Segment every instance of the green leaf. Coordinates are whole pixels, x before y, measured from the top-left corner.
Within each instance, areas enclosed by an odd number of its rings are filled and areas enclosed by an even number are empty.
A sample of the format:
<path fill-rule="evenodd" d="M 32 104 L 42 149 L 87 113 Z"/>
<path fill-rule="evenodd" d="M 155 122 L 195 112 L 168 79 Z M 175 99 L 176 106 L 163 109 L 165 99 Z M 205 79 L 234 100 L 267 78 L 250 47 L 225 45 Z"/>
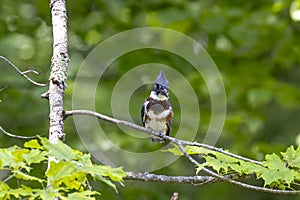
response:
<path fill-rule="evenodd" d="M 93 165 L 91 161 L 91 155 L 89 154 L 86 154 L 82 155 L 79 159 L 79 160 L 82 165 L 86 165 L 89 166 Z"/>
<path fill-rule="evenodd" d="M 161 150 L 164 152 L 168 152 L 173 153 L 174 156 L 182 156 L 183 155 L 181 151 L 178 147 L 179 146 L 175 146 L 175 144 L 173 148 L 169 148 L 165 150 Z"/>
<path fill-rule="evenodd" d="M 12 196 L 16 198 L 26 197 L 31 196 L 33 195 L 32 191 L 28 190 L 29 189 L 18 188 L 16 189 L 11 189 L 4 191 L 0 191 L 0 197 L 4 197 L 5 195 L 6 199 L 10 199 L 10 196 Z"/>
<path fill-rule="evenodd" d="M 16 150 L 14 149 L 16 148 L 10 147 L 12 148 L 0 149 L 0 157 L 2 164 L 2 166 L 11 166 L 15 164 L 14 155 L 13 157 L 12 151 Z"/>
<path fill-rule="evenodd" d="M 264 169 L 265 171 L 265 167 L 262 166 L 254 163 L 244 161 L 240 161 L 240 166 L 242 167 L 241 169 L 241 173 L 247 174 L 247 175 L 255 173 L 256 174 L 261 174 Z"/>
<path fill-rule="evenodd" d="M 287 185 L 290 186 L 290 184 L 294 181 L 298 174 L 298 172 L 292 169 L 289 169 L 284 161 L 277 155 L 273 153 L 274 154 L 267 155 L 265 156 L 265 160 L 262 165 L 266 167 L 266 169 L 260 171 L 261 173 L 257 175 L 265 181 L 264 185 L 275 186 L 279 188 L 284 188 L 286 184 Z M 293 148 L 294 147 L 289 147 L 286 152 L 282 154 L 284 158 L 283 159 L 287 160 L 291 158 L 294 154 L 295 152 Z"/>
<path fill-rule="evenodd" d="M 17 162 L 23 162 L 24 160 L 23 155 L 28 153 L 30 150 L 26 149 L 22 149 L 18 147 L 18 148 L 15 149 L 15 151 L 12 151 L 12 155 L 14 156 L 14 161 Z"/>
<path fill-rule="evenodd" d="M 216 152 L 215 152 L 211 153 L 211 154 L 215 155 L 218 160 L 222 162 L 228 163 L 229 164 L 238 163 L 240 160 L 236 158 L 226 155 L 222 153 Z"/>
<path fill-rule="evenodd" d="M 268 186 L 266 185 L 272 185 L 270 184 L 275 183 L 280 184 L 279 180 L 281 179 L 281 175 L 277 172 L 279 171 L 275 169 L 264 169 L 262 173 L 259 176 L 260 179 L 261 177 L 264 181 L 264 187 Z"/>
<path fill-rule="evenodd" d="M 78 191 L 83 191 L 84 189 L 85 188 L 81 186 L 86 186 L 86 179 L 87 181 L 86 174 L 83 172 L 77 172 L 65 177 L 60 181 L 65 184 L 65 186 L 69 189 L 74 189 Z"/>
<path fill-rule="evenodd" d="M 269 154 L 265 156 L 265 160 L 266 159 L 263 163 L 264 166 L 270 169 L 272 169 L 283 170 L 283 171 L 287 169 L 286 167 L 286 163 L 280 159 L 280 157 L 274 153 L 273 154 Z"/>
<path fill-rule="evenodd" d="M 87 190 L 89 191 L 77 192 L 76 192 L 69 194 L 68 195 L 68 199 L 73 200 L 92 200 L 96 198 L 90 196 L 96 195 L 100 195 L 101 194 L 95 191 L 91 191 Z"/>
<path fill-rule="evenodd" d="M 102 176 L 108 176 L 111 180 L 116 181 L 123 181 L 123 179 L 126 175 L 127 174 L 123 171 L 122 167 L 114 168 L 113 168 L 109 166 L 104 166 L 96 165 L 98 166 L 94 166 L 95 173 L 102 174 Z"/>
<path fill-rule="evenodd" d="M 104 182 L 115 189 L 116 193 L 117 191 L 116 186 L 109 180 L 104 177 L 108 177 L 112 180 L 117 182 L 122 183 L 123 179 L 126 175 L 126 174 L 121 167 L 117 168 L 112 168 L 109 166 L 91 165 L 86 165 L 86 164 L 82 166 L 82 170 L 86 173 L 90 174 L 93 177 L 103 182 Z"/>
<path fill-rule="evenodd" d="M 294 180 L 298 173 L 299 172 L 297 172 L 293 170 L 289 170 L 287 169 L 282 171 L 274 169 L 266 169 L 262 171 L 262 172 L 258 177 L 263 179 L 265 181 L 264 186 L 270 185 L 268 186 L 271 186 L 272 185 L 280 188 L 286 184 L 289 186 Z"/>
<path fill-rule="evenodd" d="M 206 162 L 210 163 L 209 164 L 209 166 L 210 166 L 216 171 L 219 173 L 220 173 L 222 169 L 226 171 L 225 172 L 227 171 L 228 167 L 225 165 L 227 164 L 221 163 L 222 162 L 212 157 L 208 156 L 209 157 L 205 157 Z"/>
<path fill-rule="evenodd" d="M 95 173 L 94 172 L 93 177 L 102 182 L 103 182 L 114 189 L 117 194 L 118 192 L 118 191 L 114 183 L 112 182 L 108 179 L 104 177 L 97 173 Z"/>
<path fill-rule="evenodd" d="M 60 191 L 64 189 L 62 188 L 55 188 L 58 190 L 51 190 L 37 189 L 33 189 L 34 195 L 32 195 L 33 199 L 32 197 L 33 200 L 39 199 L 46 200 L 55 199 L 57 197 L 60 199 L 65 199 L 63 195 L 57 192 L 58 191 Z"/>
<path fill-rule="evenodd" d="M 299 173 L 294 170 L 286 170 L 288 171 L 284 171 L 280 172 L 281 175 L 284 182 L 285 183 L 289 186 L 291 186 L 289 185 L 295 181 L 295 179 Z"/>
<path fill-rule="evenodd" d="M 50 141 L 44 138 L 41 138 L 42 143 L 44 146 L 49 152 L 49 156 L 52 156 L 60 160 L 70 161 L 74 159 L 77 159 L 78 157 L 83 155 L 83 153 L 79 151 L 75 150 L 74 150 L 67 145 L 60 141 L 59 140 L 57 144 L 53 144 L 49 142 Z"/>
<path fill-rule="evenodd" d="M 38 150 L 36 149 L 31 150 L 29 153 L 23 155 L 23 157 L 27 164 L 30 165 L 33 163 L 40 163 L 45 160 L 47 160 L 47 152 Z"/>
<path fill-rule="evenodd" d="M 185 149 L 188 154 L 206 154 L 210 152 L 211 152 L 211 151 L 201 147 L 193 146 L 185 146 Z M 161 150 L 164 152 L 170 152 L 174 154 L 176 156 L 182 156 L 183 154 L 179 148 L 179 147 L 173 144 L 174 146 L 173 148 L 169 148 L 165 150 Z"/>
<path fill-rule="evenodd" d="M 5 196 L 6 192 L 6 191 L 10 190 L 10 188 L 8 184 L 4 183 L 0 180 L 0 198 L 3 198 Z"/>
<path fill-rule="evenodd" d="M 210 163 L 206 162 L 204 163 L 203 163 L 199 165 L 198 166 L 196 169 L 196 174 L 197 174 L 205 167 L 210 165 L 208 164 Z"/>
<path fill-rule="evenodd" d="M 19 170 L 14 170 L 13 172 L 16 176 L 16 178 L 22 179 L 24 180 L 37 181 L 41 183 L 46 182 L 46 181 L 37 177 L 29 175 L 30 174 L 25 174 L 25 173 Z"/>
<path fill-rule="evenodd" d="M 211 151 L 201 147 L 193 146 L 186 146 L 185 149 L 188 154 L 208 154 L 210 151 L 211 153 Z"/>
<path fill-rule="evenodd" d="M 240 175 L 245 174 L 243 173 L 248 174 L 244 172 L 246 171 L 244 167 L 244 166 L 241 165 L 241 164 L 232 164 L 230 165 L 230 169 L 231 169 Z"/>
<path fill-rule="evenodd" d="M 50 168 L 47 169 L 46 175 L 49 179 L 51 184 L 54 184 L 54 182 L 56 187 L 57 187 L 61 184 L 63 180 L 62 180 L 63 178 L 71 175 L 77 171 L 77 164 L 74 162 L 69 162 L 61 161 L 57 163 L 53 161 L 51 161 L 50 164 Z"/>
<path fill-rule="evenodd" d="M 290 146 L 287 150 L 286 152 L 281 152 L 282 157 L 283 155 L 283 160 L 287 162 L 287 164 L 291 167 L 300 168 L 300 145 L 295 151 L 294 146 Z"/>
<path fill-rule="evenodd" d="M 34 149 L 40 149 L 41 147 L 37 140 L 35 138 L 34 140 L 30 140 L 30 141 L 24 143 L 24 147 Z"/>
<path fill-rule="evenodd" d="M 28 171 L 30 171 L 30 169 L 26 164 L 24 161 L 23 155 L 29 152 L 29 150 L 25 149 L 20 149 L 19 147 L 15 146 L 14 147 L 10 147 L 5 149 L 0 149 L 0 160 L 2 164 L 2 167 L 8 167 L 12 169 L 18 170 L 19 168 L 23 168 L 27 170 Z"/>

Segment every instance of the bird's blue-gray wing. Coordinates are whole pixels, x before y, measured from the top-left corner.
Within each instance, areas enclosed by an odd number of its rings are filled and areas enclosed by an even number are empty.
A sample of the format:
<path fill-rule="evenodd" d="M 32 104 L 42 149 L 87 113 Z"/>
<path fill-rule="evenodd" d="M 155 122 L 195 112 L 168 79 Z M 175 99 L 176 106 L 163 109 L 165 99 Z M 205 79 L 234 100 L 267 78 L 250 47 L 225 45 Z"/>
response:
<path fill-rule="evenodd" d="M 143 125 L 144 127 L 145 125 L 145 112 L 146 106 L 146 102 L 145 102 L 142 107 L 141 110 L 141 117 Z"/>

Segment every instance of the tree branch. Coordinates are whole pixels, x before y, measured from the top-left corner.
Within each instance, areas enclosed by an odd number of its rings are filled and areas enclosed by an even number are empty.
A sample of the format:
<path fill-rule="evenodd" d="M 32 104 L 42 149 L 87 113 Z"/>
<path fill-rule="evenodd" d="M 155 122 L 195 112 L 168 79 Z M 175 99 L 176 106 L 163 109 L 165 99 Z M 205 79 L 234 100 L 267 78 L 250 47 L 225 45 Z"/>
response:
<path fill-rule="evenodd" d="M 145 132 L 153 136 L 159 137 L 169 141 L 177 145 L 185 157 L 196 167 L 197 167 L 201 164 L 190 156 L 186 151 L 183 145 L 203 147 L 204 148 L 222 153 L 226 155 L 246 161 L 255 163 L 261 165 L 262 163 L 258 161 L 253 160 L 240 156 L 230 153 L 218 148 L 208 145 L 195 142 L 190 142 L 174 138 L 166 135 L 162 133 L 158 133 L 150 129 L 122 120 L 117 119 L 95 112 L 87 110 L 73 110 L 69 111 L 65 111 L 64 118 L 74 115 L 88 115 L 93 116 L 98 118 L 115 124 L 122 125 L 133 128 L 133 129 Z M 279 190 L 250 185 L 245 183 L 239 182 L 227 176 L 222 176 L 204 167 L 202 171 L 208 174 L 213 177 L 208 178 L 196 176 L 193 178 L 190 177 L 182 178 L 182 176 L 175 177 L 171 177 L 163 175 L 150 175 L 140 173 L 136 174 L 129 172 L 125 179 L 130 180 L 156 181 L 165 182 L 176 182 L 184 183 L 184 181 L 191 184 L 192 181 L 200 181 L 201 184 L 205 183 L 205 180 L 212 179 L 219 180 L 215 182 L 228 182 L 245 188 L 263 192 L 278 194 L 300 194 L 299 190 L 290 191 L 292 190 Z M 202 178 L 203 182 L 201 182 Z"/>
<path fill-rule="evenodd" d="M 11 137 L 23 139 L 31 139 L 39 137 L 37 136 L 23 136 L 15 135 L 6 131 L 0 126 L 0 131 L 1 131 L 5 134 Z"/>
<path fill-rule="evenodd" d="M 171 183 L 188 184 L 196 186 L 204 184 L 211 183 L 224 182 L 224 180 L 211 176 L 176 176 L 160 175 L 148 173 L 141 173 L 127 172 L 127 174 L 124 180 L 131 180 L 144 181 L 148 182 L 149 181 L 154 182 Z M 232 175 L 226 175 L 227 178 L 235 179 L 246 178 L 250 178 L 253 176 L 246 176 L 242 177 L 235 174 L 230 174 Z"/>
<path fill-rule="evenodd" d="M 176 144 L 181 143 L 179 144 L 190 146 L 195 146 L 204 148 L 210 150 L 214 151 L 230 156 L 247 162 L 251 162 L 259 165 L 263 164 L 261 162 L 243 157 L 226 151 L 216 147 L 196 142 L 191 142 L 170 137 L 162 133 L 158 133 L 149 129 L 126 121 L 113 118 L 110 117 L 99 113 L 87 110 L 72 110 L 70 111 L 65 111 L 65 115 L 64 113 L 65 118 L 69 116 L 76 115 L 88 115 L 93 116 L 98 118 L 115 124 L 122 125 L 133 128 L 134 129 L 145 132 L 151 135 L 163 138 Z"/>
<path fill-rule="evenodd" d="M 123 179 L 128 180 L 132 180 L 157 182 L 170 183 L 175 183 L 186 184 L 197 185 L 206 183 L 211 182 L 220 182 L 220 179 L 217 179 L 211 176 L 175 176 L 159 175 L 148 173 L 141 173 L 127 172 L 127 176 Z"/>
<path fill-rule="evenodd" d="M 32 72 L 36 74 L 40 74 L 39 73 L 33 70 L 28 70 L 23 72 L 10 61 L 6 58 L 2 56 L 0 56 L 0 59 L 4 60 L 6 62 L 16 70 L 16 71 L 30 82 L 35 85 L 40 86 L 47 86 L 47 84 L 40 83 L 36 82 L 29 78 L 26 74 L 30 72 Z"/>

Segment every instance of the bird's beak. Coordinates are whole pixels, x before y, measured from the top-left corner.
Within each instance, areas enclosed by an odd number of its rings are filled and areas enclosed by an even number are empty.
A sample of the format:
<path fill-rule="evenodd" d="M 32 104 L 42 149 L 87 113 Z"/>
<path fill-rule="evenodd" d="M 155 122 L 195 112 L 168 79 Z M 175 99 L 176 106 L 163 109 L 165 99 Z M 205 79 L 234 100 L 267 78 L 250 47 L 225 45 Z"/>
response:
<path fill-rule="evenodd" d="M 164 88 L 160 90 L 159 93 L 167 97 L 168 97 L 168 90 Z"/>

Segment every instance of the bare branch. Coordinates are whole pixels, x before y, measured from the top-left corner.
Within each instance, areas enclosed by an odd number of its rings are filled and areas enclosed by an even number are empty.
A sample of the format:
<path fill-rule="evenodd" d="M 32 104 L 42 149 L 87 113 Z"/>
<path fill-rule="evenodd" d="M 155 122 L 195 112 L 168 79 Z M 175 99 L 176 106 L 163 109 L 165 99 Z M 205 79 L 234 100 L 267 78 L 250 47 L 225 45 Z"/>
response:
<path fill-rule="evenodd" d="M 180 143 L 180 144 L 184 145 L 202 147 L 206 149 L 218 152 L 247 162 L 251 162 L 259 165 L 263 164 L 261 162 L 243 157 L 226 151 L 216 147 L 196 142 L 191 142 L 182 140 L 167 136 L 165 134 L 156 132 L 146 128 L 126 121 L 113 118 L 110 117 L 99 113 L 87 110 L 74 110 L 70 111 L 66 111 L 65 114 L 65 118 L 72 115 L 88 115 L 93 116 L 106 121 L 121 125 L 127 126 L 132 128 L 138 130 L 148 133 L 148 134 L 163 138 L 176 144 Z"/>
<path fill-rule="evenodd" d="M 11 137 L 22 139 L 31 139 L 39 137 L 37 136 L 23 136 L 15 135 L 6 131 L 0 126 L 0 131 L 1 131 L 5 134 Z"/>
<path fill-rule="evenodd" d="M 124 180 L 131 180 L 144 181 L 149 182 L 147 181 L 156 182 L 171 183 L 188 184 L 193 185 L 195 186 L 204 184 L 209 183 L 224 182 L 224 180 L 210 176 L 176 176 L 160 175 L 148 173 L 141 173 L 127 172 L 127 174 Z M 226 175 L 227 178 L 237 179 L 242 178 L 238 176 L 233 174 L 231 175 Z M 247 176 L 249 177 L 243 177 L 245 178 L 249 178 L 252 176 Z"/>
<path fill-rule="evenodd" d="M 39 72 L 38 72 L 34 70 L 27 70 L 22 72 L 25 74 L 30 73 L 35 73 L 33 74 L 39 75 Z"/>
<path fill-rule="evenodd" d="M 204 184 L 211 183 L 224 182 L 224 180 L 211 176 L 176 176 L 160 175 L 148 173 L 143 173 L 127 172 L 127 174 L 124 180 L 133 180 L 149 182 L 154 182 L 171 183 L 188 184 L 196 186 Z M 252 176 L 254 175 L 241 176 L 234 174 L 228 174 L 230 175 L 225 175 L 226 178 L 235 179 L 246 179 L 254 177 Z"/>
<path fill-rule="evenodd" d="M 64 118 L 74 115 L 90 115 L 109 122 L 130 127 L 137 130 L 145 132 L 151 135 L 159 137 L 169 141 L 175 144 L 179 147 L 181 151 L 188 160 L 197 167 L 200 163 L 190 156 L 182 145 L 197 146 L 205 148 L 222 153 L 226 155 L 234 157 L 248 162 L 252 162 L 261 165 L 261 162 L 242 157 L 211 146 L 210 145 L 202 144 L 195 142 L 190 142 L 182 140 L 177 139 L 166 135 L 162 133 L 158 133 L 149 129 L 140 126 L 126 121 L 113 118 L 103 115 L 99 113 L 87 110 L 74 110 L 70 111 L 65 111 Z M 258 186 L 250 185 L 245 183 L 239 182 L 230 178 L 231 177 L 222 176 L 204 167 L 202 171 L 208 174 L 214 178 L 222 181 L 231 183 L 245 188 L 263 192 L 278 194 L 300 194 L 300 190 L 279 190 L 266 188 Z M 161 176 L 153 178 L 155 180 L 160 180 Z M 128 174 L 131 178 L 133 174 Z M 171 180 L 166 177 L 165 176 L 166 180 Z M 176 179 L 170 179 L 174 181 Z"/>
<path fill-rule="evenodd" d="M 216 179 L 215 177 L 209 176 L 175 176 L 159 175 L 148 173 L 141 173 L 127 172 L 127 174 L 124 180 L 132 180 L 147 181 L 156 182 L 171 183 L 175 183 L 188 184 L 195 185 L 211 182 L 217 181 L 215 182 L 220 182 L 220 179 Z"/>
<path fill-rule="evenodd" d="M 6 62 L 16 70 L 16 71 L 30 82 L 35 85 L 40 86 L 47 86 L 47 84 L 40 83 L 36 82 L 29 78 L 26 74 L 29 72 L 37 73 L 38 74 L 36 71 L 32 70 L 28 70 L 24 72 L 23 72 L 10 61 L 6 58 L 2 56 L 0 56 L 0 58 Z"/>

